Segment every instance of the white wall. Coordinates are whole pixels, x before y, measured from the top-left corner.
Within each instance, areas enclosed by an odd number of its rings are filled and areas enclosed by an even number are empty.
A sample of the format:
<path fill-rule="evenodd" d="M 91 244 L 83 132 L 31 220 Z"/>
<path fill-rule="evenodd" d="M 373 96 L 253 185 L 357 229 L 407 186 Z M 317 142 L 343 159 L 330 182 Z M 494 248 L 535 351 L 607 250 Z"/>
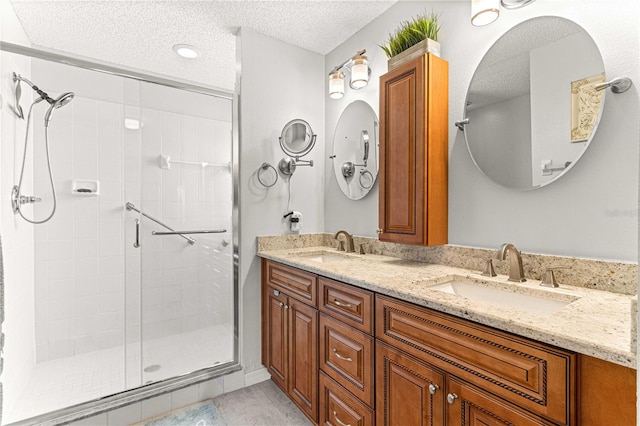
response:
<path fill-rule="evenodd" d="M 260 354 L 260 260 L 255 256 L 257 248 L 256 235 L 278 235 L 290 232 L 282 218 L 287 205 L 287 181 L 281 177 L 273 188 L 266 189 L 257 183 L 255 173 L 264 161 L 276 167 L 278 162 L 284 155 L 280 148 L 278 141 L 282 128 L 288 121 L 298 118 L 306 120 L 318 136 L 315 148 L 305 159 L 314 159 L 315 167 L 298 167 L 291 181 L 291 208 L 302 212 L 304 216 L 304 233 L 324 232 L 324 159 L 326 135 L 324 121 L 324 60 L 323 56 L 267 37 L 243 28 L 238 38 L 237 56 L 241 64 L 241 79 L 237 83 L 240 99 L 240 151 L 239 159 L 241 166 L 239 183 L 240 191 L 240 269 L 239 278 L 241 301 L 241 340 L 242 362 L 246 373 L 261 367 Z"/>
<path fill-rule="evenodd" d="M 571 103 L 570 82 L 597 75 L 602 72 L 602 63 L 598 56 L 584 54 L 592 50 L 593 42 L 587 34 L 581 32 L 530 51 L 531 127 L 536 130 L 531 133 L 532 147 L 532 179 L 534 185 L 540 185 L 556 177 L 557 171 L 550 175 L 542 175 L 540 169 L 542 160 L 551 160 L 554 167 L 562 166 L 567 161 L 577 161 L 587 146 L 586 142 L 571 142 Z M 607 74 L 611 80 L 612 75 Z"/>
<path fill-rule="evenodd" d="M 0 69 L 2 104 L 0 115 L 0 133 L 2 142 L 0 148 L 0 228 L 4 273 L 4 305 L 5 321 L 0 326 L 0 330 L 5 334 L 4 365 L 1 381 L 3 387 L 0 391 L 0 396 L 3 400 L 2 406 L 6 411 L 10 410 L 18 394 L 26 382 L 35 363 L 34 330 L 34 250 L 33 239 L 34 225 L 29 224 L 13 214 L 10 201 L 11 187 L 18 182 L 23 151 L 26 126 L 26 120 L 20 120 L 15 116 L 11 107 L 14 103 L 14 84 L 12 80 L 12 72 L 29 75 L 31 71 L 30 62 L 27 58 L 2 52 L 0 56 Z M 2 0 L 0 4 L 0 39 L 29 46 L 29 42 L 9 3 Z M 33 98 L 31 90 L 23 83 L 21 104 L 26 115 Z M 31 194 L 34 186 L 28 174 L 23 188 L 25 193 Z"/>
<path fill-rule="evenodd" d="M 371 59 L 372 77 L 368 87 L 358 92 L 347 88 L 345 97 L 337 102 L 326 98 L 326 134 L 331 135 L 341 111 L 353 99 L 364 99 L 378 112 L 378 77 L 387 70 L 383 52 L 378 46 L 400 22 L 427 10 L 433 10 L 441 16 L 442 26 L 440 37 L 443 58 L 450 62 L 449 87 L 449 149 L 449 243 L 494 248 L 507 241 L 528 252 L 631 261 L 637 261 L 638 153 L 638 121 L 629 118 L 638 116 L 639 52 L 638 22 L 640 15 L 640 4 L 635 0 L 551 1 L 540 0 L 520 10 L 504 10 L 497 22 L 485 27 L 473 27 L 470 23 L 470 2 L 399 2 L 336 49 L 326 56 L 325 73 L 363 47 Z M 520 192 L 501 188 L 493 184 L 476 169 L 466 149 L 463 135 L 452 123 L 462 117 L 467 88 L 477 65 L 491 45 L 507 30 L 526 19 L 544 15 L 555 15 L 573 20 L 588 32 L 601 50 L 607 74 L 611 77 L 628 76 L 636 83 L 629 92 L 618 96 L 607 93 L 605 109 L 595 138 L 578 164 L 557 182 L 536 191 Z M 377 192 L 359 201 L 350 201 L 340 192 L 331 175 L 330 162 L 326 162 L 325 229 L 330 232 L 343 228 L 359 235 L 375 236 L 377 225 Z"/>
<path fill-rule="evenodd" d="M 504 101 L 475 108 L 467 112 L 467 116 L 470 120 L 470 124 L 466 126 L 467 138 L 474 141 L 472 151 L 474 159 L 487 176 L 499 182 L 510 182 L 510 187 L 527 188 L 532 186 L 531 167 L 531 113 L 530 98 L 528 94 Z M 482 122 L 480 129 L 472 124 Z"/>

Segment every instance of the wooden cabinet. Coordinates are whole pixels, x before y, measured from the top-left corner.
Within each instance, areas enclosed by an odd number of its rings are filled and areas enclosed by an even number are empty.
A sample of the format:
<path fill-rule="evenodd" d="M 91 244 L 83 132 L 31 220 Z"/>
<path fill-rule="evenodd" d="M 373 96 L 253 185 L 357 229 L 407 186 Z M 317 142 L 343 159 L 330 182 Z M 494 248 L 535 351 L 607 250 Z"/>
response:
<path fill-rule="evenodd" d="M 322 277 L 275 262 L 262 260 L 262 360 L 275 382 L 314 423 L 329 426 L 367 426 L 375 424 L 388 426 L 531 425 L 635 425 L 636 375 L 635 370 L 538 342 L 463 319 Z"/>
<path fill-rule="evenodd" d="M 426 54 L 380 77 L 380 133 L 379 202 L 379 237 L 381 241 L 420 245 L 442 245 L 447 243 L 448 235 L 448 63 L 437 56 Z"/>
<path fill-rule="evenodd" d="M 445 375 L 440 371 L 390 346 L 376 342 L 376 424 L 381 426 L 396 425 L 400 426 L 445 425 L 444 410 Z"/>
<path fill-rule="evenodd" d="M 567 425 L 576 423 L 576 354 L 449 315 L 383 296 L 376 295 L 376 338 L 418 358 L 429 365 L 447 373 L 447 377 L 456 377 L 459 381 L 484 390 L 489 394 L 506 401 L 508 407 L 519 407 L 517 411 L 530 411 L 532 418 L 542 418 L 550 424 Z M 515 416 L 512 423 L 520 424 Z"/>
<path fill-rule="evenodd" d="M 373 410 L 366 405 L 347 391 L 321 371 L 320 374 L 320 403 L 319 424 L 327 426 L 343 426 L 347 425 L 356 426 L 374 426 L 375 420 Z"/>
<path fill-rule="evenodd" d="M 287 294 L 284 286 L 271 285 L 269 272 L 278 271 L 287 271 L 288 267 L 280 268 L 281 265 L 263 261 L 262 312 L 263 321 L 262 328 L 262 361 L 271 375 L 273 380 L 314 423 L 318 420 L 318 310 L 313 306 L 303 302 Z M 312 274 L 305 274 L 306 278 L 316 279 Z M 299 273 L 293 276 L 300 277 Z"/>

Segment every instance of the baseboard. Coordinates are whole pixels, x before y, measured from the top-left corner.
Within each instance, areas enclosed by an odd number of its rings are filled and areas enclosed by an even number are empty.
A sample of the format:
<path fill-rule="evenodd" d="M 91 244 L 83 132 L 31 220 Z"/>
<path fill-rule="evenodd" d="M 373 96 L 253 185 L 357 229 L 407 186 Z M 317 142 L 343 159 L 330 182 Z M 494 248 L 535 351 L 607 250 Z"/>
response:
<path fill-rule="evenodd" d="M 269 374 L 267 368 L 261 367 L 260 369 L 250 372 L 245 375 L 245 386 L 250 386 L 267 380 L 271 378 L 270 374 Z"/>

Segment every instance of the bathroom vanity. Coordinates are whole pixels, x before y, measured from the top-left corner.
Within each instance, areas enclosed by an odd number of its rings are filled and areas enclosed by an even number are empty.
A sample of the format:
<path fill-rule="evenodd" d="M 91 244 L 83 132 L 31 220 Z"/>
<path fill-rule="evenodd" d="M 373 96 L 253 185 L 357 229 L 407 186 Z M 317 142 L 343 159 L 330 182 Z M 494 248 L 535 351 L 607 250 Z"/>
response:
<path fill-rule="evenodd" d="M 597 325 L 598 308 L 628 310 L 633 297 L 568 286 L 548 290 L 559 304 L 546 308 L 535 283 L 505 284 L 506 276 L 487 278 L 468 270 L 383 256 L 339 253 L 328 247 L 259 251 L 262 258 L 263 336 L 262 360 L 275 381 L 314 423 L 326 425 L 410 425 L 417 424 L 462 425 L 570 425 L 635 424 L 635 355 L 630 348 L 630 320 L 617 332 L 605 324 Z M 501 285 L 519 286 L 514 292 L 532 295 L 542 309 L 522 305 L 500 306 L 450 294 L 438 288 L 464 282 L 494 290 Z"/>

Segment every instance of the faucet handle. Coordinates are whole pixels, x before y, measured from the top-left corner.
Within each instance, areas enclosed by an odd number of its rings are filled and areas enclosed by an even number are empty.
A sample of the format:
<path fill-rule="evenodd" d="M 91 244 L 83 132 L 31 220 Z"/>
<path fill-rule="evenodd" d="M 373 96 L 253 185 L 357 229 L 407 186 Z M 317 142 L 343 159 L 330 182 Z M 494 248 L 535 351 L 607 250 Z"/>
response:
<path fill-rule="evenodd" d="M 541 282 L 539 286 L 551 287 L 556 288 L 560 286 L 557 283 L 554 271 L 561 269 L 571 269 L 571 266 L 555 266 L 553 267 L 547 267 L 545 273 Z"/>
<path fill-rule="evenodd" d="M 359 246 L 359 254 L 363 255 L 366 254 L 365 248 L 364 247 L 369 245 L 366 243 L 361 243 Z"/>
<path fill-rule="evenodd" d="M 490 277 L 494 277 L 497 276 L 493 264 L 493 258 L 487 258 L 489 259 L 485 259 L 485 264 L 484 269 L 481 275 Z"/>
<path fill-rule="evenodd" d="M 482 256 L 473 256 L 473 257 L 483 261 L 484 263 L 484 268 L 481 274 L 483 276 L 493 277 L 497 276 L 493 265 L 493 261 L 494 257 L 487 258 Z"/>

